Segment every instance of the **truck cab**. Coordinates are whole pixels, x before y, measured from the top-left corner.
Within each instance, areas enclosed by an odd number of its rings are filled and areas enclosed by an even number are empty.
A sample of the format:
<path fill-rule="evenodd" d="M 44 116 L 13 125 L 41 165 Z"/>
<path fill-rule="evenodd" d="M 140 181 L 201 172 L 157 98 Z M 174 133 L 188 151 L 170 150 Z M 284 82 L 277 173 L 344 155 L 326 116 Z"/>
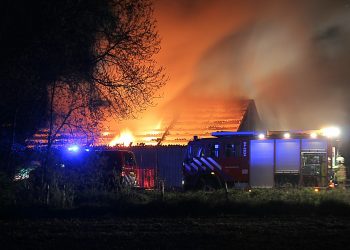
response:
<path fill-rule="evenodd" d="M 125 150 L 103 150 L 95 152 L 98 157 L 102 163 L 100 166 L 102 168 L 115 178 L 116 177 L 120 178 L 121 184 L 124 187 L 134 187 L 137 185 L 136 180 L 136 172 L 137 166 L 136 159 L 133 152 Z"/>
<path fill-rule="evenodd" d="M 220 136 L 216 138 L 208 138 L 198 139 L 196 138 L 188 144 L 187 156 L 183 164 L 184 188 L 187 189 L 203 189 L 219 188 L 226 184 L 231 186 L 235 185 L 248 185 L 249 179 L 249 140 L 252 134 L 248 133 L 236 134 L 236 136 Z"/>
<path fill-rule="evenodd" d="M 70 147 L 63 157 L 62 164 L 65 167 L 78 169 L 82 171 L 86 168 L 98 170 L 99 172 L 103 174 L 105 181 L 110 186 L 114 186 L 129 187 L 133 187 L 137 186 L 137 179 L 136 172 L 137 166 L 136 159 L 133 152 L 124 149 L 106 148 L 102 147 L 90 148 L 86 148 Z"/>

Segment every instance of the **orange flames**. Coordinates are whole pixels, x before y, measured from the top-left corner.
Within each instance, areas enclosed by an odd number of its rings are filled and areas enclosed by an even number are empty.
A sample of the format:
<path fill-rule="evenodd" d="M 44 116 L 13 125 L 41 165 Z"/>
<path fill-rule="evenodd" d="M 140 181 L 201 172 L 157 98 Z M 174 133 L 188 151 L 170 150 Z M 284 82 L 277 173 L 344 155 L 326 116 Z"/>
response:
<path fill-rule="evenodd" d="M 143 119 L 124 121 L 120 123 L 108 124 L 108 128 L 123 128 L 122 133 L 111 131 L 112 137 L 105 137 L 106 141 L 110 146 L 119 145 L 128 146 L 131 141 L 135 145 L 185 145 L 196 135 L 200 137 L 210 137 L 212 131 L 237 131 L 250 103 L 250 100 L 235 100 L 220 98 L 193 97 L 192 95 L 186 95 L 164 105 L 158 112 L 154 112 L 152 118 L 147 117 Z"/>
<path fill-rule="evenodd" d="M 114 146 L 118 145 L 123 146 L 129 146 L 135 139 L 132 133 L 129 129 L 123 129 L 120 134 L 113 139 L 109 144 L 109 146 Z"/>
<path fill-rule="evenodd" d="M 98 145 L 121 146 L 129 146 L 132 141 L 132 146 L 139 145 L 156 145 L 158 141 L 162 136 L 165 130 L 162 127 L 162 121 L 160 118 L 157 122 L 155 117 L 150 118 L 145 116 L 144 119 L 129 120 L 120 122 L 112 120 L 105 123 L 106 124 L 105 131 L 109 132 L 102 132 L 98 140 Z"/>

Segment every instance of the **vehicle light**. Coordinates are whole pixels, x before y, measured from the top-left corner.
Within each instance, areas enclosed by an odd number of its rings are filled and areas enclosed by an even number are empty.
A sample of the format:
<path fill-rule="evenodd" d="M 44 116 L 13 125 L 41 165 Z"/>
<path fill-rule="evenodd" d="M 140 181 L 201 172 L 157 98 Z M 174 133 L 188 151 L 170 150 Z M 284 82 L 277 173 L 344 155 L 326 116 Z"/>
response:
<path fill-rule="evenodd" d="M 80 148 L 79 147 L 78 145 L 73 145 L 69 147 L 68 146 L 68 151 L 74 152 L 78 152 Z"/>
<path fill-rule="evenodd" d="M 265 134 L 261 133 L 258 135 L 259 140 L 260 139 L 265 139 Z"/>
<path fill-rule="evenodd" d="M 317 138 L 317 134 L 314 132 L 313 131 L 310 135 L 310 136 L 312 139 L 316 139 Z"/>
<path fill-rule="evenodd" d="M 339 136 L 341 132 L 339 128 L 337 127 L 327 127 L 329 128 L 325 128 L 321 129 L 322 135 L 323 135 L 329 138 L 334 138 Z"/>
<path fill-rule="evenodd" d="M 211 172 L 211 175 L 215 175 L 215 172 Z"/>
<path fill-rule="evenodd" d="M 319 192 L 320 191 L 319 188 L 315 188 L 314 190 L 315 192 Z"/>
<path fill-rule="evenodd" d="M 286 133 L 282 136 L 286 139 L 289 139 L 291 137 L 290 133 Z"/>

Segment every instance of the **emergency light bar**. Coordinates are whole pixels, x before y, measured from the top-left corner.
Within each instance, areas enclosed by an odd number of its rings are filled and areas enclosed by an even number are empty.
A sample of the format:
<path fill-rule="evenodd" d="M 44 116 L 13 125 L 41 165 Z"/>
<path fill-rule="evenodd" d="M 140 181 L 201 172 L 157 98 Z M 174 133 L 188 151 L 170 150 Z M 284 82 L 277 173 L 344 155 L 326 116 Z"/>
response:
<path fill-rule="evenodd" d="M 340 133 L 340 129 L 335 127 L 330 127 L 332 128 L 328 128 L 320 130 L 300 130 L 278 131 L 242 131 L 238 132 L 228 131 L 222 131 L 212 132 L 211 135 L 215 137 L 238 136 L 255 136 L 261 140 L 267 138 L 281 138 L 285 139 L 296 138 L 306 138 L 317 139 L 319 135 L 330 138 L 334 138 L 338 137 Z M 198 138 L 196 135 L 193 140 L 197 140 Z"/>
<path fill-rule="evenodd" d="M 224 131 L 216 131 L 218 132 L 214 132 L 210 135 L 217 137 L 228 136 L 252 136 L 257 135 L 257 133 L 253 131 L 240 132 Z"/>
<path fill-rule="evenodd" d="M 82 148 L 78 145 L 72 145 L 70 146 L 66 149 L 70 152 L 76 153 L 81 151 L 82 150 L 87 151 L 85 152 L 89 152 L 90 150 L 90 148 Z"/>

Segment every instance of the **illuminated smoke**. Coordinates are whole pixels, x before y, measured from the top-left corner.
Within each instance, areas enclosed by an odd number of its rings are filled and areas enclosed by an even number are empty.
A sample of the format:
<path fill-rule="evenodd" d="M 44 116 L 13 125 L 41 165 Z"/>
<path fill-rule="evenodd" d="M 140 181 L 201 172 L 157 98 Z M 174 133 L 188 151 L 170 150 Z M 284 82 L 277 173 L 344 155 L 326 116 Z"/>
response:
<path fill-rule="evenodd" d="M 156 5 L 156 16 L 162 41 L 162 49 L 158 57 L 158 62 L 166 67 L 170 80 L 163 90 L 163 98 L 159 99 L 158 106 L 149 109 L 136 120 L 113 124 L 109 126 L 129 127 L 132 131 L 142 128 L 152 129 L 159 123 L 164 115 L 178 110 L 176 101 L 182 96 L 194 96 L 242 98 L 255 99 L 261 117 L 269 129 L 312 129 L 334 124 L 344 125 L 350 121 L 349 114 L 350 104 L 348 100 L 350 73 L 350 14 L 349 1 L 318 0 L 304 1 L 255 1 L 239 0 L 235 1 L 219 0 L 157 0 Z M 173 102 L 173 107 L 169 106 Z"/>
<path fill-rule="evenodd" d="M 160 15 L 160 21 L 166 21 L 166 35 L 171 36 L 173 50 L 167 50 L 167 44 L 162 52 L 164 57 L 168 53 L 177 55 L 170 65 L 178 72 L 182 70 L 188 77 L 186 84 L 181 81 L 184 77 L 172 74 L 172 79 L 168 87 L 176 89 L 180 85 L 188 92 L 196 94 L 241 96 L 255 99 L 262 118 L 271 129 L 302 128 L 318 128 L 330 123 L 343 124 L 349 120 L 347 98 L 349 76 L 350 48 L 350 11 L 348 1 L 320 1 L 204 1 L 190 1 L 176 1 L 172 4 L 162 2 L 164 16 Z M 177 34 L 183 42 L 176 42 L 176 38 L 170 32 Z M 166 43 L 169 39 L 165 37 L 162 42 Z M 177 95 L 183 95 L 180 90 Z M 174 14 L 169 8 L 175 10 Z"/>

